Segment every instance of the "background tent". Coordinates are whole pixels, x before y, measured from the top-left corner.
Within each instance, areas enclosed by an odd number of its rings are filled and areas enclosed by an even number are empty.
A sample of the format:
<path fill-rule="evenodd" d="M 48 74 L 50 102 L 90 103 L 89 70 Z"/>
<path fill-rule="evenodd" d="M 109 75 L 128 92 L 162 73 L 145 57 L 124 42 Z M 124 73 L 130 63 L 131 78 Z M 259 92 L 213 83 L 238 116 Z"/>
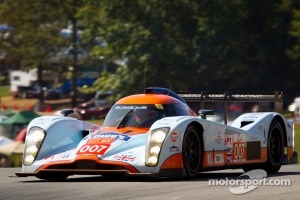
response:
<path fill-rule="evenodd" d="M 10 110 L 1 110 L 0 113 L 0 121 L 3 121 L 7 119 L 16 113 L 14 112 L 16 111 Z"/>
<path fill-rule="evenodd" d="M 23 154 L 24 147 L 24 143 L 20 141 L 15 142 L 13 141 L 14 142 L 4 145 L 0 146 L 0 153 L 5 155 L 7 156 L 11 156 L 13 154 Z"/>
<path fill-rule="evenodd" d="M 24 143 L 20 141 L 14 141 L 11 143 L 0 146 L 0 154 L 6 155 L 8 159 L 9 163 L 7 167 L 21 167 L 22 165 L 22 158 L 24 147 Z"/>
<path fill-rule="evenodd" d="M 0 125 L 2 128 L 2 130 L 0 134 L 9 138 L 14 139 L 16 136 L 20 131 L 21 130 L 28 125 L 30 121 L 37 117 L 39 117 L 39 115 L 32 111 L 20 111 L 18 112 L 17 112 L 13 115 L 7 119 L 3 121 L 0 121 Z"/>
<path fill-rule="evenodd" d="M 0 136 L 0 147 L 7 144 L 13 143 L 14 141 L 6 137 Z"/>
<path fill-rule="evenodd" d="M 14 110 L 9 109 L 7 110 L 2 110 L 0 111 L 0 115 L 2 115 L 10 117 L 16 113 Z"/>

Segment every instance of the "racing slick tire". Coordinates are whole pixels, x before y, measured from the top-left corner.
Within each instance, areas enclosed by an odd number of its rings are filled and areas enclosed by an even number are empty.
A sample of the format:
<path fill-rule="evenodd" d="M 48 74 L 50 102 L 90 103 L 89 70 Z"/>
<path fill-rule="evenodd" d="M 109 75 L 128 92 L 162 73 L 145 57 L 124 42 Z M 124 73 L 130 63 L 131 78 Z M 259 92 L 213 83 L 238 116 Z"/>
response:
<path fill-rule="evenodd" d="M 282 128 L 280 124 L 277 120 L 273 120 L 270 126 L 268 135 L 267 148 L 267 162 L 263 169 L 265 169 L 267 173 L 277 173 L 280 169 L 282 165 L 284 158 L 284 136 Z"/>
<path fill-rule="evenodd" d="M 264 164 L 260 164 L 256 165 L 254 164 L 242 167 L 244 168 L 242 169 L 246 172 L 256 169 L 264 169 L 268 174 L 277 173 L 280 169 L 282 165 L 284 158 L 284 136 L 282 128 L 280 124 L 277 120 L 274 119 L 271 124 L 269 129 L 267 143 L 267 162 Z"/>
<path fill-rule="evenodd" d="M 196 128 L 191 125 L 187 127 L 187 128 L 184 135 L 182 148 L 183 164 L 184 168 L 186 172 L 186 176 L 187 178 L 191 178 L 196 177 L 198 173 L 202 163 L 203 157 L 203 140 Z"/>

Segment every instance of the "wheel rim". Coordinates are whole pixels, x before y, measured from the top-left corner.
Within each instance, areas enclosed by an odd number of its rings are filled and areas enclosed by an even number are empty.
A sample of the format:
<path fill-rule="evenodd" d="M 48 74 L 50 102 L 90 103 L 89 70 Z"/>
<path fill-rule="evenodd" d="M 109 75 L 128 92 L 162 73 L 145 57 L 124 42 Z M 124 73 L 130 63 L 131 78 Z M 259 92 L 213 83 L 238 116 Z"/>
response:
<path fill-rule="evenodd" d="M 274 129 L 271 136 L 270 141 L 270 149 L 271 157 L 274 162 L 276 164 L 281 162 L 282 154 L 282 147 L 283 149 L 282 142 L 282 138 L 280 137 L 280 133 L 278 129 L 276 128 L 274 128 Z"/>
<path fill-rule="evenodd" d="M 194 172 L 198 170 L 199 160 L 200 154 L 199 149 L 199 145 L 198 138 L 195 134 L 197 133 L 191 132 L 190 132 L 186 138 L 185 141 L 185 146 L 184 151 L 185 157 L 184 155 L 185 160 L 185 164 L 187 169 L 191 172 Z"/>

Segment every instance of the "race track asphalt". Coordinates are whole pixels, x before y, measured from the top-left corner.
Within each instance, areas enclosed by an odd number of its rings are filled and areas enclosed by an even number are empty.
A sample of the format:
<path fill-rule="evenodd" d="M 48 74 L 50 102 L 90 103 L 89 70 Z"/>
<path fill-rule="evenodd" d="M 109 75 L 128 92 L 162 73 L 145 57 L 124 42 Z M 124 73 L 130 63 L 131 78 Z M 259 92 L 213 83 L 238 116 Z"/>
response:
<path fill-rule="evenodd" d="M 21 168 L 0 168 L 0 200 L 30 200 L 34 199 L 43 200 L 75 200 L 79 199 L 84 200 L 94 200 L 99 199 L 110 200 L 117 199 L 152 200 L 156 199 L 189 200 L 206 199 L 223 200 L 242 199 L 240 198 L 253 199 L 285 199 L 300 199 L 300 165 L 296 164 L 283 166 L 279 172 L 275 175 L 268 175 L 264 184 L 259 184 L 256 188 L 251 191 L 247 190 L 244 194 L 233 194 L 232 190 L 233 186 L 226 184 L 226 180 L 231 180 L 231 183 L 244 173 L 242 170 L 226 170 L 200 173 L 198 177 L 190 180 L 182 179 L 170 179 L 156 180 L 140 177 L 136 178 L 110 178 L 99 176 L 72 176 L 63 182 L 50 182 L 38 179 L 34 177 L 16 177 L 14 172 L 19 172 Z M 218 186 L 210 184 L 212 180 L 218 180 Z"/>

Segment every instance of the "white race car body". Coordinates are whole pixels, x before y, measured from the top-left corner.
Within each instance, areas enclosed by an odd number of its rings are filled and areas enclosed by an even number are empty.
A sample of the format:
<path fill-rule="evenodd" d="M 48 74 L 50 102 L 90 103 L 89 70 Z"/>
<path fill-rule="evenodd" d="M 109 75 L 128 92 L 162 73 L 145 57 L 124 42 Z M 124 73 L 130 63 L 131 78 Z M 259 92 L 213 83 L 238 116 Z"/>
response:
<path fill-rule="evenodd" d="M 262 112 L 260 113 L 246 113 L 236 118 L 230 126 L 212 121 L 207 120 L 195 115 L 187 116 L 178 116 L 164 117 L 157 120 L 148 128 L 100 126 L 70 117 L 64 116 L 43 116 L 35 119 L 29 123 L 23 159 L 22 172 L 15 173 L 19 176 L 36 176 L 40 178 L 51 179 L 65 178 L 70 175 L 77 174 L 98 174 L 102 175 L 113 174 L 138 175 L 147 175 L 155 177 L 176 177 L 193 176 L 201 171 L 240 167 L 249 169 L 259 166 L 271 172 L 277 172 L 282 164 L 295 163 L 293 122 L 277 112 Z M 270 158 L 272 148 L 282 144 L 282 149 L 278 158 Z M 43 137 L 36 144 L 36 149 L 30 146 L 35 144 L 30 136 L 33 132 L 38 135 L 43 131 Z M 281 141 L 272 146 L 271 142 L 277 138 Z M 111 109 L 123 109 L 120 107 L 115 107 Z M 274 139 L 270 135 L 278 135 Z M 280 154 L 285 150 L 285 156 Z M 195 145 L 193 140 L 197 141 Z"/>

